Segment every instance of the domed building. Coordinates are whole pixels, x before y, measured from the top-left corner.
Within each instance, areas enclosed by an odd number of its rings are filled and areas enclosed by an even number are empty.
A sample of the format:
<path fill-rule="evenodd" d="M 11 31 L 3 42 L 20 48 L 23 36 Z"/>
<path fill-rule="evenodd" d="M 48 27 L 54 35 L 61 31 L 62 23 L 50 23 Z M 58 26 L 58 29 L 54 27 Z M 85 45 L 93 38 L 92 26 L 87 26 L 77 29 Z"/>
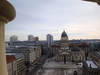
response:
<path fill-rule="evenodd" d="M 64 30 L 61 35 L 60 45 L 61 47 L 60 48 L 61 50 L 59 51 L 65 51 L 69 49 L 68 44 L 68 37 L 66 32 Z"/>
<path fill-rule="evenodd" d="M 63 63 L 69 62 L 73 62 L 71 61 L 76 62 L 80 62 L 84 60 L 85 60 L 85 54 L 79 47 L 75 46 L 69 49 L 68 42 L 68 37 L 66 32 L 64 30 L 61 35 L 60 45 L 60 49 L 59 50 L 57 54 L 56 52 L 55 59 L 56 61 L 61 62 L 65 62 Z"/>

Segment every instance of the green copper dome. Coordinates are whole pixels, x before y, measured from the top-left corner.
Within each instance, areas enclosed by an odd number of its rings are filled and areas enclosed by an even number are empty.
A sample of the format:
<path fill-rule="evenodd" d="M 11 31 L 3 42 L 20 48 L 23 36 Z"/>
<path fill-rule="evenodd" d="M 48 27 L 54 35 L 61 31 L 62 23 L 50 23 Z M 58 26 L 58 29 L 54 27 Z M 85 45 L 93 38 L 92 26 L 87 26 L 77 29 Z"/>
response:
<path fill-rule="evenodd" d="M 62 32 L 61 37 L 67 37 L 67 34 L 64 30 L 63 33 Z"/>

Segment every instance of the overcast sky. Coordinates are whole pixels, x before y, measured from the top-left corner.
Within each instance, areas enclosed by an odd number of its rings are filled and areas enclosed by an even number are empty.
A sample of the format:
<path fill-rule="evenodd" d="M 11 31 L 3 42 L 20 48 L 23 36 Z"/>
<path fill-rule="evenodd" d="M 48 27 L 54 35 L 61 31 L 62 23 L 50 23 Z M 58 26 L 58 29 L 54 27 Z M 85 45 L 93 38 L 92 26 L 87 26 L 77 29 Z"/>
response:
<path fill-rule="evenodd" d="M 55 41 L 56 40 L 60 40 L 61 36 L 62 31 L 63 33 L 64 28 L 66 32 L 69 37 L 69 39 L 100 39 L 100 6 L 95 3 L 78 0 L 7 0 L 15 7 L 16 11 L 16 18 L 12 21 L 7 24 L 5 30 L 6 30 L 5 32 L 6 38 L 5 36 L 6 41 L 8 41 L 10 37 L 10 36 L 14 35 L 18 36 L 18 39 L 22 41 L 25 40 L 27 40 L 27 36 L 30 35 L 38 36 L 41 39 L 39 40 L 44 40 L 46 39 L 46 35 L 49 34 L 53 35 Z"/>

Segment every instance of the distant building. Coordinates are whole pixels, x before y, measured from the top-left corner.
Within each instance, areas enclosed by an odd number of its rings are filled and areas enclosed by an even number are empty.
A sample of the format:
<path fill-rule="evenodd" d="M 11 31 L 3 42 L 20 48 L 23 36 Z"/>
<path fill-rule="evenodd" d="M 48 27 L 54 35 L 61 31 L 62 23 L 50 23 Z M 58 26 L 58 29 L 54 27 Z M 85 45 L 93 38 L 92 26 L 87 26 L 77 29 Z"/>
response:
<path fill-rule="evenodd" d="M 14 35 L 10 37 L 10 44 L 12 47 L 12 43 L 18 41 L 18 37 L 15 35 Z"/>
<path fill-rule="evenodd" d="M 15 41 L 17 42 L 13 42 L 12 45 L 15 46 L 21 46 L 34 45 L 47 45 L 47 41 L 37 41 L 39 42 L 33 41 Z"/>
<path fill-rule="evenodd" d="M 39 41 L 39 37 L 35 37 L 34 40 L 35 41 Z"/>
<path fill-rule="evenodd" d="M 48 47 L 51 47 L 53 43 L 53 36 L 51 34 L 47 34 L 47 37 Z"/>
<path fill-rule="evenodd" d="M 28 35 L 28 41 L 34 41 L 34 36 L 32 35 Z"/>

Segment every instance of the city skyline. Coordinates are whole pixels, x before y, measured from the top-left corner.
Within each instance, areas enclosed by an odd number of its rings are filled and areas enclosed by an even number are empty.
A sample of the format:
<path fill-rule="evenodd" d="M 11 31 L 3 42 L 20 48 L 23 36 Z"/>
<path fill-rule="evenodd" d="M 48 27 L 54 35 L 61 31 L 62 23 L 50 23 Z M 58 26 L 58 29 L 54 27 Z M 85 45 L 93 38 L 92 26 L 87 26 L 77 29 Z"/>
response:
<path fill-rule="evenodd" d="M 27 40 L 27 36 L 31 34 L 32 35 L 38 36 L 40 39 L 41 40 L 46 40 L 46 34 L 50 34 L 53 35 L 54 39 L 55 40 L 59 40 L 61 38 L 61 34 L 64 28 L 69 37 L 69 39 L 99 39 L 100 37 L 100 31 L 99 33 L 100 24 L 99 26 L 100 20 L 100 10 L 99 6 L 95 3 L 87 2 L 79 0 L 47 0 L 28 0 L 16 0 L 18 1 L 9 0 L 10 3 L 12 3 L 16 10 L 17 15 L 16 16 L 15 20 L 7 24 L 5 30 L 5 40 L 8 41 L 10 37 L 10 36 L 15 35 L 19 37 L 19 40 Z"/>

